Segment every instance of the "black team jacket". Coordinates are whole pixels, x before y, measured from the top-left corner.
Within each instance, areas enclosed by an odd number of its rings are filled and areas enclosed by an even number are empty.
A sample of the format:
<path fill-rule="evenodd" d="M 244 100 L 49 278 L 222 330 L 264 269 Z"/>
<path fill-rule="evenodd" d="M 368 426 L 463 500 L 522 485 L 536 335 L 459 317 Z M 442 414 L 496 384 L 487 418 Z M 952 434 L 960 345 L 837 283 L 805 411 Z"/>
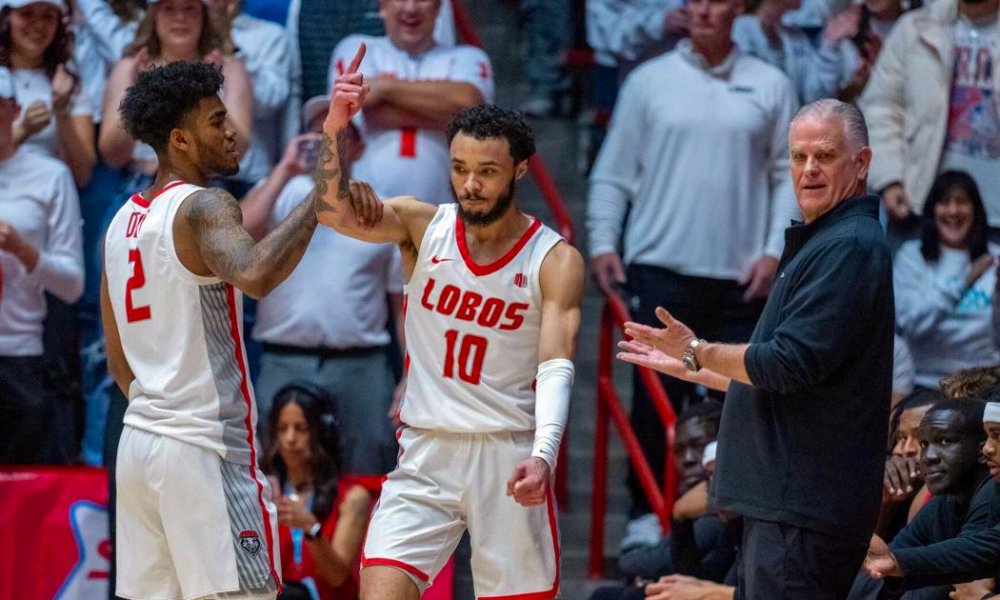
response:
<path fill-rule="evenodd" d="M 711 495 L 713 506 L 751 518 L 800 527 L 867 544 L 876 523 L 881 496 L 891 388 L 894 315 L 891 251 L 878 220 L 877 196 L 848 198 L 810 224 L 795 223 L 785 231 L 785 246 L 776 279 L 745 356 L 745 366 L 753 386 L 733 381 L 728 391 L 719 432 L 717 465 Z"/>

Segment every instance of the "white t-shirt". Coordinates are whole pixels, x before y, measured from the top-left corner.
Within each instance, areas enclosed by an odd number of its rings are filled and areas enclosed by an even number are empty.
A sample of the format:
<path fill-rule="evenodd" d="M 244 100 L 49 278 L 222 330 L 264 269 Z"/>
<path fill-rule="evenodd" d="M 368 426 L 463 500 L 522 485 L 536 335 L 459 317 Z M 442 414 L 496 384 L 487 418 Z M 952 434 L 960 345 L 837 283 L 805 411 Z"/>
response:
<path fill-rule="evenodd" d="M 425 129 L 379 129 L 367 125 L 362 111 L 355 121 L 366 143 L 366 149 L 357 166 L 372 174 L 371 184 L 388 196 L 412 195 L 431 203 L 440 204 L 453 202 L 449 171 L 449 151 L 444 131 Z M 332 55 L 328 79 L 329 85 L 350 61 L 362 40 L 367 46 L 367 53 L 360 69 L 365 78 L 393 77 L 403 80 L 439 80 L 470 83 L 480 91 L 485 102 L 492 102 L 494 94 L 492 67 L 488 56 L 481 49 L 465 45 L 453 46 L 436 45 L 421 55 L 410 55 L 393 45 L 389 38 L 363 35 L 350 35 L 340 42 Z"/>
<path fill-rule="evenodd" d="M 536 219 L 507 254 L 489 265 L 476 264 L 466 246 L 463 224 L 457 215 L 457 204 L 441 205 L 422 238 L 414 271 L 406 287 L 407 388 L 400 415 L 401 421 L 414 427 L 450 432 L 482 433 L 501 431 L 535 431 L 534 380 L 538 365 L 542 299 L 539 275 L 544 258 L 562 238 Z"/>
<path fill-rule="evenodd" d="M 203 188 L 175 181 L 148 200 L 137 194 L 124 203 L 110 224 L 105 238 L 105 267 L 109 295 L 124 354 L 135 377 L 129 389 L 129 404 L 123 420 L 125 424 L 217 452 L 223 459 L 246 465 L 256 464 L 254 433 L 257 414 L 243 341 L 242 292 L 216 277 L 199 276 L 189 271 L 178 258 L 172 228 L 178 210 L 189 196 Z"/>
<path fill-rule="evenodd" d="M 395 244 L 373 244 L 353 239 L 321 225 L 315 232 L 301 261 L 287 279 L 259 301 L 253 337 L 260 341 L 306 348 L 336 348 L 340 349 L 381 346 L 389 344 L 387 294 L 402 294 L 403 281 L 399 251 Z M 314 184 L 311 176 L 301 175 L 290 180 L 275 202 L 269 222 L 269 229 L 276 227 L 311 191 Z"/>
<path fill-rule="evenodd" d="M 15 96 L 23 111 L 18 122 L 22 122 L 27 111 L 31 105 L 37 101 L 41 101 L 51 109 L 52 103 L 52 93 L 51 82 L 42 69 L 13 69 L 12 73 L 15 90 Z M 50 156 L 57 156 L 58 141 L 56 137 L 55 118 L 54 114 L 49 124 L 40 131 L 31 136 L 22 144 L 23 148 L 44 153 Z M 81 85 L 70 101 L 70 115 L 75 116 L 93 116 L 95 110 L 89 97 L 83 90 Z"/>
<path fill-rule="evenodd" d="M 42 324 L 46 314 L 45 290 L 68 303 L 74 302 L 81 296 L 83 285 L 82 225 L 76 188 L 68 168 L 57 160 L 21 149 L 10 159 L 0 162 L 0 221 L 10 223 L 22 238 L 39 252 L 39 261 L 30 274 L 22 262 L 9 252 L 0 250 L 0 356 L 39 356 L 43 353 Z"/>
<path fill-rule="evenodd" d="M 960 15 L 954 26 L 955 43 L 954 54 L 955 59 L 946 138 L 941 170 L 965 170 L 976 180 L 990 224 L 995 227 L 1000 226 L 1000 98 L 995 97 L 993 70 L 1000 68 L 994 58 L 999 55 L 1000 35 L 996 17 L 991 15 L 989 23 L 977 24 Z"/>

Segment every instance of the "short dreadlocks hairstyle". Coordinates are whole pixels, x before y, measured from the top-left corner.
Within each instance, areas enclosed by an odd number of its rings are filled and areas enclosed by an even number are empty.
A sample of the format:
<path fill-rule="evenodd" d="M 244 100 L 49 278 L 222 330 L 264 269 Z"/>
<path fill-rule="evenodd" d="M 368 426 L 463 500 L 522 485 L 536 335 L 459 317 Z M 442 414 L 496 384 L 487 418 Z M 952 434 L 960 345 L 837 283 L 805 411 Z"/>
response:
<path fill-rule="evenodd" d="M 459 132 L 479 140 L 505 138 L 509 144 L 510 153 L 516 164 L 528 159 L 535 154 L 535 143 L 531 129 L 520 113 L 489 104 L 484 104 L 465 109 L 455 114 L 447 128 L 447 138 L 449 145 Z"/>
<path fill-rule="evenodd" d="M 175 61 L 140 73 L 134 85 L 127 89 L 119 108 L 125 130 L 134 138 L 151 146 L 159 153 L 166 148 L 171 130 L 181 126 L 188 113 L 195 108 L 202 99 L 217 95 L 222 87 L 223 79 L 221 67 L 202 62 Z"/>

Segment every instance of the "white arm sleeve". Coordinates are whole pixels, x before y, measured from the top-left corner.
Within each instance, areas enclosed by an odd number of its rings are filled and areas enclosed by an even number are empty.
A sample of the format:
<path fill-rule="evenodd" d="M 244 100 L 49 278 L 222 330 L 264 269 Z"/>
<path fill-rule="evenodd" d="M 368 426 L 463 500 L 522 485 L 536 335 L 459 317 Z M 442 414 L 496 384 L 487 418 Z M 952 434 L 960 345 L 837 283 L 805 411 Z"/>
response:
<path fill-rule="evenodd" d="M 532 456 L 545 460 L 551 471 L 555 471 L 559 449 L 567 421 L 569 404 L 574 375 L 574 363 L 567 359 L 552 359 L 539 364 L 536 375 L 535 433 Z"/>

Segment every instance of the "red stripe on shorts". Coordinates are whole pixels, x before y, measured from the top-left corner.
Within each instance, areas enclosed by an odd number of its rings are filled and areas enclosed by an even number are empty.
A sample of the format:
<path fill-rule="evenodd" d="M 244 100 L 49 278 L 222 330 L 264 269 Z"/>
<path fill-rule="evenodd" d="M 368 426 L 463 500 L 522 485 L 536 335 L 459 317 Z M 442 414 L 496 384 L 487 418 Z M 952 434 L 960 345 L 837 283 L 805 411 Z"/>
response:
<path fill-rule="evenodd" d="M 243 344 L 240 333 L 238 312 L 236 308 L 235 289 L 228 282 L 225 286 L 229 311 L 231 335 L 235 345 L 234 350 L 240 374 L 240 390 L 247 409 L 244 423 L 247 430 L 247 438 L 250 449 L 250 474 L 257 487 L 258 493 L 258 501 L 261 511 L 268 549 L 268 556 L 271 575 L 277 585 L 279 594 L 282 588 L 281 581 L 276 571 L 274 554 L 275 550 L 274 537 L 271 527 L 271 521 L 263 497 L 263 486 L 261 481 L 257 478 L 256 469 L 257 462 L 255 450 L 253 426 L 251 417 L 252 411 L 252 402 L 249 385 L 249 379 L 242 350 Z"/>
<path fill-rule="evenodd" d="M 479 600 L 548 600 L 557 596 L 560 584 L 560 561 L 561 557 L 559 543 L 554 501 L 551 486 L 546 493 L 548 513 L 555 557 L 555 564 L 556 570 L 555 579 L 552 588 L 546 591 L 530 593 L 501 596 L 480 597 Z"/>

